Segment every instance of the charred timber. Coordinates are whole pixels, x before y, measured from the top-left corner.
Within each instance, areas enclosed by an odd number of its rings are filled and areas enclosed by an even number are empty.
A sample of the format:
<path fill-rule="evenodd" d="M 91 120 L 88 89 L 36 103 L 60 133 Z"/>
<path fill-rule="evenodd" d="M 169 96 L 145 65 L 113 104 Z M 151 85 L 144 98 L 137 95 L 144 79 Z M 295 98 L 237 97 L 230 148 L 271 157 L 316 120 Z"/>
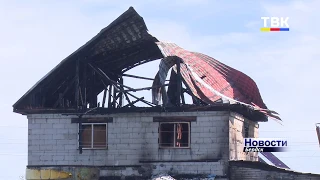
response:
<path fill-rule="evenodd" d="M 127 74 L 122 74 L 122 76 L 135 78 L 139 79 L 150 80 L 154 81 L 155 79 L 154 78 L 150 78 L 139 76 Z M 167 81 L 171 81 L 169 80 L 164 80 Z"/>
<path fill-rule="evenodd" d="M 59 103 L 63 98 L 68 91 L 71 87 L 75 81 L 76 79 L 76 77 L 74 77 L 70 84 L 68 84 L 64 91 L 58 99 L 54 104 L 53 107 L 56 108 L 59 104 Z"/>
<path fill-rule="evenodd" d="M 161 87 L 169 86 L 169 84 L 165 84 L 163 85 L 155 86 L 147 87 L 134 89 L 128 90 L 119 91 L 122 92 L 129 92 L 133 91 L 133 92 L 145 90 L 148 90 L 156 88 Z"/>
<path fill-rule="evenodd" d="M 79 75 L 79 58 L 76 62 L 76 66 L 75 77 L 75 102 L 76 108 L 79 108 L 79 86 L 80 82 Z"/>

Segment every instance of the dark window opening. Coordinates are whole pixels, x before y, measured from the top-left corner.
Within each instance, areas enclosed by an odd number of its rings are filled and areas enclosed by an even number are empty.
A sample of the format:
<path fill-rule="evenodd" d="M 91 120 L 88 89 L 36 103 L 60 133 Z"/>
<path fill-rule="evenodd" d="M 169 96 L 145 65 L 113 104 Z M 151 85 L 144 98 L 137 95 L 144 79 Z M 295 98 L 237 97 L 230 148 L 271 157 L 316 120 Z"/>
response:
<path fill-rule="evenodd" d="M 102 148 L 107 148 L 107 124 L 83 124 L 82 127 L 82 132 L 81 136 L 82 144 L 82 148 L 86 148 L 88 149 L 93 148 L 97 149 Z"/>
<path fill-rule="evenodd" d="M 249 127 L 250 126 L 246 125 L 244 127 L 244 138 L 249 138 Z"/>
<path fill-rule="evenodd" d="M 190 147 L 190 123 L 160 123 L 159 140 L 159 144 L 161 148 L 186 148 Z"/>

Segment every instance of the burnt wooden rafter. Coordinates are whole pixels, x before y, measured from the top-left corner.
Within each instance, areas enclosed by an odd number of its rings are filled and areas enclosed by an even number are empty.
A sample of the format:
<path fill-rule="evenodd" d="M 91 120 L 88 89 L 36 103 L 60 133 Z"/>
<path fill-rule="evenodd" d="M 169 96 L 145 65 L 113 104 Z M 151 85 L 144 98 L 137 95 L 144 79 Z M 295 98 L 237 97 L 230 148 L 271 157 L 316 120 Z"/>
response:
<path fill-rule="evenodd" d="M 124 108 L 127 107 L 135 107 L 134 104 L 144 99 L 144 97 L 143 97 L 136 99 L 136 100 L 131 102 L 131 103 L 126 104 L 128 105 L 123 106 Z"/>
<path fill-rule="evenodd" d="M 149 87 L 139 88 L 128 90 L 124 90 L 120 92 L 128 92 L 133 91 L 134 92 L 144 90 L 148 90 L 156 88 L 161 87 L 169 86 L 169 84 L 163 84 L 165 85 L 153 86 Z"/>
<path fill-rule="evenodd" d="M 87 63 L 84 63 L 83 70 L 83 104 L 82 104 L 84 109 L 88 108 L 87 107 Z"/>
<path fill-rule="evenodd" d="M 122 99 L 123 89 L 124 87 L 132 90 L 133 88 L 123 85 L 123 80 L 119 79 L 117 81 L 113 80 L 104 72 L 99 68 L 90 63 L 87 64 L 102 78 L 102 82 L 105 87 L 105 89 L 108 89 L 108 108 L 120 108 L 122 105 Z M 108 88 L 106 84 L 107 83 L 111 85 Z M 131 103 L 128 97 L 127 96 L 128 103 Z M 117 82 L 118 81 L 120 82 Z M 117 102 L 118 101 L 120 102 Z M 103 104 L 104 106 L 104 103 Z"/>
<path fill-rule="evenodd" d="M 127 92 L 130 91 L 136 91 L 143 90 L 146 88 L 140 89 L 134 89 L 125 85 L 124 85 L 121 83 L 113 80 L 105 73 L 100 69 L 89 63 L 88 64 L 89 66 L 103 78 L 103 80 L 113 85 L 112 92 L 110 88 L 109 91 L 109 96 L 108 107 L 116 108 L 116 104 L 115 104 L 117 100 L 115 97 L 116 97 L 116 93 L 124 93 L 128 101 L 128 96 L 126 95 L 129 95 L 136 99 L 140 99 L 139 98 L 130 93 Z M 142 99 L 140 101 L 145 103 L 151 106 L 155 106 L 153 104 Z M 147 89 L 151 89 L 149 86 Z M 125 88 L 129 89 L 127 90 L 123 89 Z M 129 103 L 131 103 L 129 99 L 128 104 Z M 113 96 L 112 94 L 113 92 Z"/>
<path fill-rule="evenodd" d="M 113 94 L 112 98 L 113 96 L 112 108 L 116 108 L 117 97 L 117 93 L 118 91 L 115 87 L 114 89 Z"/>
<path fill-rule="evenodd" d="M 66 79 L 57 87 L 59 88 L 55 88 L 57 89 L 52 93 L 51 92 L 51 96 L 52 96 L 58 92 L 65 84 L 69 83 L 69 81 L 73 79 L 74 76 L 70 76 L 66 77 Z"/>
<path fill-rule="evenodd" d="M 172 105 L 176 106 L 180 106 L 181 103 L 185 105 L 184 94 L 191 91 L 182 88 L 182 82 L 183 80 L 180 73 L 180 59 L 177 60 L 176 65 L 176 78 L 168 80 L 165 80 L 170 83 L 159 86 L 155 86 L 139 88 L 134 88 L 124 85 L 123 81 L 123 77 L 129 77 L 147 80 L 155 80 L 151 78 L 127 74 L 116 73 L 113 71 L 104 72 L 101 68 L 86 60 L 78 58 L 76 61 L 76 65 L 74 71 L 74 77 L 72 78 L 69 76 L 59 85 L 57 89 L 50 93 L 54 94 L 59 93 L 56 97 L 53 107 L 58 108 L 73 107 L 79 109 L 86 109 L 89 103 L 89 108 L 93 108 L 99 106 L 106 108 L 111 108 L 134 107 L 137 102 L 142 102 L 152 107 L 156 105 L 144 99 L 144 97 L 138 97 L 130 93 L 144 90 L 148 90 L 161 87 L 164 94 L 166 95 L 162 97 L 167 97 L 167 93 L 164 87 L 172 85 L 174 86 L 175 99 Z M 103 96 L 102 103 L 97 104 L 97 94 L 103 91 Z M 73 95 L 74 99 L 70 99 L 69 95 Z M 124 98 L 128 103 L 123 103 Z M 130 100 L 129 96 L 135 100 Z M 69 91 L 72 87 L 73 91 Z M 195 96 L 193 99 L 197 99 Z"/>
<path fill-rule="evenodd" d="M 150 102 L 146 101 L 142 99 L 139 100 L 142 102 L 143 102 L 148 105 L 151 106 L 151 107 L 156 106 L 156 105 Z M 128 92 L 127 93 L 127 94 L 136 99 L 140 99 L 138 97 Z"/>
<path fill-rule="evenodd" d="M 139 76 L 127 74 L 123 74 L 120 76 L 130 77 L 139 79 L 150 80 L 154 81 L 155 79 L 154 78 L 150 78 Z M 167 81 L 171 81 L 169 80 L 164 80 Z"/>
<path fill-rule="evenodd" d="M 61 95 L 59 95 L 59 97 L 56 101 L 53 106 L 55 109 L 59 104 L 59 103 L 63 98 L 68 91 L 71 87 L 75 81 L 76 79 L 76 77 L 74 77 L 72 81 L 70 82 L 72 83 L 69 83 Z"/>
<path fill-rule="evenodd" d="M 123 105 L 123 95 L 124 93 L 123 92 L 119 92 L 118 97 L 119 95 L 119 107 L 122 107 Z M 120 84 L 123 84 L 123 78 L 121 77 L 119 77 L 119 80 Z"/>
<path fill-rule="evenodd" d="M 110 85 L 109 84 L 108 95 L 108 107 L 111 107 L 112 99 L 112 94 L 111 96 L 112 92 L 112 87 L 114 86 Z"/>
<path fill-rule="evenodd" d="M 180 70 L 180 66 L 181 60 L 180 58 L 176 58 L 177 74 L 177 82 L 176 80 L 177 84 L 176 99 L 177 100 L 176 105 L 176 106 L 180 106 L 180 95 L 181 97 L 183 93 L 181 93 L 182 83 L 181 79 L 182 79 Z"/>
<path fill-rule="evenodd" d="M 143 60 L 141 61 L 140 61 L 132 65 L 127 67 L 122 70 L 122 73 L 126 72 L 135 67 L 149 62 L 154 60 Z"/>
<path fill-rule="evenodd" d="M 105 89 L 104 92 L 103 96 L 102 107 L 105 107 L 106 96 L 107 92 L 108 89 Z"/>
<path fill-rule="evenodd" d="M 80 65 L 79 60 L 78 58 L 76 64 L 75 79 L 75 99 L 76 107 L 79 108 L 79 94 L 80 94 L 79 90 L 80 90 L 79 86 L 80 82 L 79 70 L 80 66 L 79 68 Z"/>

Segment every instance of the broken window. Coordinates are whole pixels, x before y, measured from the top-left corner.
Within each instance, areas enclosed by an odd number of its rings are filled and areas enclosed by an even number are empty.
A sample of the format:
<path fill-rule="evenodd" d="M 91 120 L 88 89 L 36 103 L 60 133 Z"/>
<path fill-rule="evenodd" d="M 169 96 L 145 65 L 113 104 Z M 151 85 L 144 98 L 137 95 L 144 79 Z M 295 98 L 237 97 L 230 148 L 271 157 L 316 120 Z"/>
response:
<path fill-rule="evenodd" d="M 160 148 L 186 148 L 190 147 L 190 123 L 188 122 L 171 122 L 169 123 L 160 123 L 159 134 L 159 144 Z"/>
<path fill-rule="evenodd" d="M 81 136 L 82 148 L 92 149 L 107 148 L 107 124 L 95 123 L 83 123 L 82 126 L 82 132 Z"/>

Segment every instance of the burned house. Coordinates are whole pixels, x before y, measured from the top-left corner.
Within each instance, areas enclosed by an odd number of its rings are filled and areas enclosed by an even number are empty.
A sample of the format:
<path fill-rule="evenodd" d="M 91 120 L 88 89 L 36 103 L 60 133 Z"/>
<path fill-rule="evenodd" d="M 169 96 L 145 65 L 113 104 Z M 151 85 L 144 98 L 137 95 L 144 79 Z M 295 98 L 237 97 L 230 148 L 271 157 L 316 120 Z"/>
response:
<path fill-rule="evenodd" d="M 167 173 L 177 177 L 208 176 L 220 179 L 271 179 L 276 176 L 287 177 L 309 177 L 315 179 L 320 177 L 313 175 L 296 174 L 259 162 L 258 153 L 243 153 L 243 137 L 258 137 L 259 122 L 265 122 L 270 118 L 281 120 L 274 111 L 269 110 L 263 102 L 256 84 L 250 77 L 204 54 L 188 51 L 172 43 L 162 42 L 148 33 L 144 20 L 133 8 L 129 8 L 126 12 L 101 31 L 96 36 L 65 59 L 46 75 L 13 105 L 13 111 L 28 116 L 28 154 L 27 179 L 150 179 L 154 174 Z M 158 73 L 153 77 L 142 77 L 127 73 L 131 68 L 156 60 L 160 61 Z M 136 78 L 150 80 L 150 87 L 134 88 L 127 86 L 124 77 Z M 134 94 L 139 90 L 151 90 L 151 101 Z M 186 103 L 185 96 L 192 98 L 192 103 Z M 97 97 L 100 93 L 104 94 L 100 103 Z M 261 168 L 262 175 L 256 172 L 255 168 Z M 145 103 L 143 107 L 135 105 L 139 102 Z"/>

